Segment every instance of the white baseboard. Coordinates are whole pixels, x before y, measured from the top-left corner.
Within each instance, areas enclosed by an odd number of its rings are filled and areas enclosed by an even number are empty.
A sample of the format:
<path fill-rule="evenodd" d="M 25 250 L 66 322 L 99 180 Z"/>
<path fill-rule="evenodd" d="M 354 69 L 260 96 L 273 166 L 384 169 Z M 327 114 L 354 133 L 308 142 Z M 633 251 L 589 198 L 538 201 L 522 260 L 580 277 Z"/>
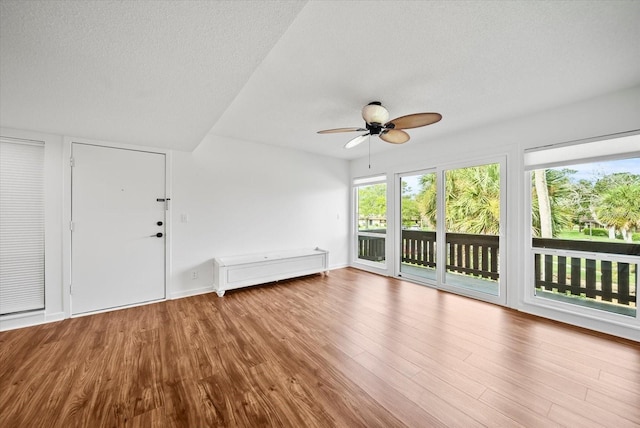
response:
<path fill-rule="evenodd" d="M 329 271 L 334 270 L 345 268 L 351 266 L 348 264 L 342 264 L 338 265 L 335 265 L 329 266 Z"/>
<path fill-rule="evenodd" d="M 171 300 L 176 299 L 188 297 L 203 294 L 210 293 L 215 291 L 213 285 L 209 286 L 195 289 L 179 291 L 170 293 L 169 297 Z"/>
<path fill-rule="evenodd" d="M 63 320 L 67 318 L 64 312 L 55 312 L 57 313 L 45 314 L 45 322 L 55 322 Z"/>
<path fill-rule="evenodd" d="M 12 330 L 42 324 L 47 322 L 44 311 L 34 311 L 34 312 L 10 315 L 0 317 L 0 331 Z"/>

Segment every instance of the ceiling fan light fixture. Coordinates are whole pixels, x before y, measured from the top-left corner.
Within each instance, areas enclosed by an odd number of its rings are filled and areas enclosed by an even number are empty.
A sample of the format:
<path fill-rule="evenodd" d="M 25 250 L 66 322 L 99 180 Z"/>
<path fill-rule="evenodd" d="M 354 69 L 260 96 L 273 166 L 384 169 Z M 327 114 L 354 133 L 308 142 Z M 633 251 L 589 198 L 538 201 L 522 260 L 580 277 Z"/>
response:
<path fill-rule="evenodd" d="M 345 144 L 344 149 L 349 149 L 354 147 L 360 144 L 365 141 L 370 134 L 369 135 L 368 133 L 354 138 Z"/>
<path fill-rule="evenodd" d="M 368 104 L 362 110 L 362 116 L 367 124 L 385 124 L 389 118 L 389 114 L 386 108 L 382 106 L 380 102 L 375 101 Z"/>

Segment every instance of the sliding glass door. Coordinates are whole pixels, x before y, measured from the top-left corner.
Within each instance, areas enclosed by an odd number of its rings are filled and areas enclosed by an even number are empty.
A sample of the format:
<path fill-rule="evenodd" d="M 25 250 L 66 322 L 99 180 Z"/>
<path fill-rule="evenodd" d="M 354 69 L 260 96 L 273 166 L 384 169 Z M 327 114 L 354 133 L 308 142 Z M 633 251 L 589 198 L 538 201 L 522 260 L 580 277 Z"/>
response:
<path fill-rule="evenodd" d="M 436 255 L 437 183 L 435 172 L 419 172 L 400 175 L 400 191 L 401 195 L 400 204 L 401 222 L 400 245 L 400 276 L 421 280 L 436 281 Z"/>
<path fill-rule="evenodd" d="M 447 168 L 441 167 L 420 171 L 398 174 L 396 193 L 398 197 L 396 239 L 397 275 L 412 280 L 496 303 L 504 303 L 506 299 L 505 293 L 501 291 L 500 274 L 502 215 L 504 203 L 503 198 L 505 160 L 498 158 L 496 162 L 466 165 Z"/>
<path fill-rule="evenodd" d="M 443 284 L 452 287 L 499 297 L 499 264 L 501 208 L 501 165 L 497 163 L 487 164 L 444 170 L 444 212 L 446 267 Z"/>

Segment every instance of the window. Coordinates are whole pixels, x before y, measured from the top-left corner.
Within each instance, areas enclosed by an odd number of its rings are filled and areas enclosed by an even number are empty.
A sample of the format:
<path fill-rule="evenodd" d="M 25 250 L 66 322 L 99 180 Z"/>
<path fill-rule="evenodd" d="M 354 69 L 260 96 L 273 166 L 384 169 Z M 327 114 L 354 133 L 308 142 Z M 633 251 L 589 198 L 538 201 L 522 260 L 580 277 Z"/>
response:
<path fill-rule="evenodd" d="M 577 145 L 553 147 L 526 153 L 525 159 L 530 181 L 531 256 L 533 260 L 533 293 L 535 297 L 558 303 L 583 307 L 632 318 L 637 318 L 638 266 L 640 262 L 640 151 L 640 135 L 627 135 L 611 139 L 592 141 Z"/>
<path fill-rule="evenodd" d="M 43 188 L 44 144 L 40 142 L 17 140 L 1 137 L 0 142 L 0 296 L 0 315 L 35 310 L 44 309 L 44 192 Z"/>
<path fill-rule="evenodd" d="M 497 163 L 445 170 L 445 238 L 446 264 L 445 283 L 451 286 L 495 296 L 499 296 L 499 260 L 501 197 L 501 165 Z"/>
<path fill-rule="evenodd" d="M 424 279 L 436 281 L 436 255 L 437 185 L 435 172 L 401 174 L 400 179 L 400 217 L 401 223 L 400 246 L 400 276 L 419 280 Z"/>
<path fill-rule="evenodd" d="M 386 260 L 387 204 L 387 192 L 386 175 L 354 180 L 354 192 L 356 220 L 356 259 L 361 262 L 370 263 L 376 266 L 384 265 Z"/>

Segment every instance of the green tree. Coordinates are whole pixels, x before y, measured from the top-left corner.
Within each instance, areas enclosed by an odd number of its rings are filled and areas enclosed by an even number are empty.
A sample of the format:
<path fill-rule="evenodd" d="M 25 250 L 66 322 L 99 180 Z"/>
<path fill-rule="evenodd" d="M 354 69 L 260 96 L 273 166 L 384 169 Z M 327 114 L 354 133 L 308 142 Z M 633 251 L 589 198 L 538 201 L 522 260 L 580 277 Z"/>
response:
<path fill-rule="evenodd" d="M 423 229 L 436 230 L 437 221 L 437 196 L 436 177 L 435 173 L 428 173 L 430 174 L 425 174 L 420 177 L 420 190 L 416 200 L 419 211 L 423 224 Z"/>
<path fill-rule="evenodd" d="M 367 185 L 358 187 L 358 209 L 360 228 L 368 228 L 370 224 L 370 220 L 376 219 L 374 220 L 386 219 L 386 183 L 381 183 L 377 184 Z"/>
<path fill-rule="evenodd" d="M 572 188 L 572 197 L 570 202 L 573 209 L 573 215 L 572 222 L 579 226 L 579 230 L 581 231 L 584 224 L 588 221 L 594 219 L 594 202 L 596 196 L 594 192 L 594 184 L 590 181 L 583 179 L 573 183 Z"/>
<path fill-rule="evenodd" d="M 597 205 L 595 209 L 595 215 L 598 221 L 610 229 L 615 238 L 615 231 L 618 230 L 626 241 L 631 241 L 632 232 L 640 228 L 640 175 L 636 175 L 627 173 L 617 173 L 608 175 L 597 181 L 594 187 L 598 196 Z"/>
<path fill-rule="evenodd" d="M 575 206 L 575 189 L 570 180 L 570 176 L 574 171 L 564 168 L 562 169 L 548 169 L 544 170 L 548 197 L 551 210 L 551 236 L 554 237 L 562 230 L 572 227 L 575 214 L 574 210 Z M 540 211 L 538 198 L 535 183 L 532 183 L 532 232 L 534 236 L 542 236 L 541 232 Z M 535 180 L 534 176 L 531 180 Z"/>
<path fill-rule="evenodd" d="M 401 186 L 402 198 L 401 205 L 402 225 L 404 229 L 415 225 L 416 221 L 420 221 L 421 217 L 419 208 L 415 193 L 405 180 L 401 180 Z"/>
<path fill-rule="evenodd" d="M 445 171 L 445 195 L 446 225 L 448 231 L 460 233 L 483 234 L 490 234 L 495 235 L 499 234 L 500 220 L 500 173 L 499 164 L 490 164 L 485 165 Z"/>

